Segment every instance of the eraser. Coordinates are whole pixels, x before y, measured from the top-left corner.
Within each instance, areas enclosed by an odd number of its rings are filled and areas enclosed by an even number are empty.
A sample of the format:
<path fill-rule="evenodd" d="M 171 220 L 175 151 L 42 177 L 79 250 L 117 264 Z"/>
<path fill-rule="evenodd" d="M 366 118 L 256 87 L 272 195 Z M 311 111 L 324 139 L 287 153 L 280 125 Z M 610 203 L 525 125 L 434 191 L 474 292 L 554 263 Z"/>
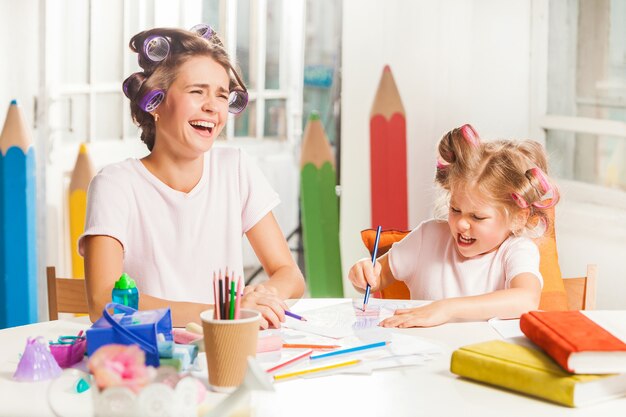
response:
<path fill-rule="evenodd" d="M 270 335 L 263 337 L 259 337 L 257 343 L 257 353 L 276 351 L 281 349 L 283 343 L 281 335 Z"/>
<path fill-rule="evenodd" d="M 202 335 L 196 333 L 190 332 L 184 329 L 180 328 L 172 328 L 172 334 L 174 341 L 178 344 L 190 344 L 198 339 L 202 339 Z"/>

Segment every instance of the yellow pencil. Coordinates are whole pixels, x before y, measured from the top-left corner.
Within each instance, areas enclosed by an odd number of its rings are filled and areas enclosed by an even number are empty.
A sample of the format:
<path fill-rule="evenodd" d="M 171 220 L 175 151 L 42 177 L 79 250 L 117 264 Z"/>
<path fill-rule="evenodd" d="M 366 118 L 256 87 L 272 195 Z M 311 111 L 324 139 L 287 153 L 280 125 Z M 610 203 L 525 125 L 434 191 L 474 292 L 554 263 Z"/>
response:
<path fill-rule="evenodd" d="M 83 142 L 80 146 L 74 169 L 71 178 L 69 189 L 69 214 L 70 236 L 70 248 L 72 263 L 72 274 L 74 278 L 84 278 L 84 268 L 83 259 L 79 254 L 77 248 L 77 242 L 79 237 L 84 231 L 86 211 L 87 190 L 89 184 L 95 173 L 94 167 L 87 151 L 87 147 Z"/>
<path fill-rule="evenodd" d="M 302 375 L 310 374 L 338 368 L 345 367 L 357 364 L 362 361 L 359 359 L 338 363 L 321 367 L 313 368 L 277 375 L 274 376 L 274 380 L 278 380 L 285 379 Z"/>

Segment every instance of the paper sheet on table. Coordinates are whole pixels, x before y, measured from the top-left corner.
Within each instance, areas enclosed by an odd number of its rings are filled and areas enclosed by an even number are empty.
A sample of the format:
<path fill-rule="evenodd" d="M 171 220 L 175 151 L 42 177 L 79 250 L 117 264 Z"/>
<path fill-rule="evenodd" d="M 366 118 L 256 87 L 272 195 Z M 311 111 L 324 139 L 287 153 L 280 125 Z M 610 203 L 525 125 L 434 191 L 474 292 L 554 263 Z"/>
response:
<path fill-rule="evenodd" d="M 378 341 L 390 341 L 387 346 L 333 356 L 324 359 L 303 361 L 288 368 L 290 372 L 319 367 L 358 359 L 362 362 L 353 366 L 336 368 L 321 372 L 301 375 L 302 378 L 314 378 L 342 373 L 359 374 L 371 374 L 374 370 L 419 365 L 432 359 L 443 350 L 441 346 L 421 338 L 392 332 L 390 329 L 381 328 L 358 331 L 356 335 L 342 339 L 341 343 L 344 348 L 357 346 Z"/>
<path fill-rule="evenodd" d="M 493 319 L 488 320 L 488 324 L 502 336 L 502 338 L 507 339 L 518 337 L 524 337 L 524 335 L 520 328 L 519 324 L 520 320 L 518 319 L 510 319 L 504 320 L 496 318 L 491 318 Z"/>
<path fill-rule="evenodd" d="M 348 300 L 335 304 L 315 309 L 297 312 L 308 321 L 300 321 L 287 317 L 284 327 L 294 329 L 337 339 L 353 335 L 359 330 L 375 327 L 384 319 L 393 315 L 396 309 L 413 307 L 427 303 L 423 301 L 370 299 L 366 312 L 361 312 L 362 299 Z"/>

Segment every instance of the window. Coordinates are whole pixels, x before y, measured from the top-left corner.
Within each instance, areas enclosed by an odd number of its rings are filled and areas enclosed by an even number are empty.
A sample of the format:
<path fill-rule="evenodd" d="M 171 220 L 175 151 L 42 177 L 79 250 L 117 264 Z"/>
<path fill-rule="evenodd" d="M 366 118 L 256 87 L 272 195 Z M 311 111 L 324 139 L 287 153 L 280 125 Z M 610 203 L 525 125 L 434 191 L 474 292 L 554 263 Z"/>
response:
<path fill-rule="evenodd" d="M 551 158 L 552 172 L 562 178 L 626 191 L 626 0 L 581 1 L 549 2 L 548 18 L 547 87 L 547 115 L 541 118 L 539 124 L 546 132 L 546 146 Z"/>

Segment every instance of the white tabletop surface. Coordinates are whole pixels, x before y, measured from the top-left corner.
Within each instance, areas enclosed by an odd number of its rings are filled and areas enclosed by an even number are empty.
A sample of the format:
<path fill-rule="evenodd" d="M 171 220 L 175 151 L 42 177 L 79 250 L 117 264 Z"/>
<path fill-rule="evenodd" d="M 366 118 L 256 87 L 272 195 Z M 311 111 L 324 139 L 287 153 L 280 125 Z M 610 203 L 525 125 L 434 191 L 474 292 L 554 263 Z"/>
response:
<path fill-rule="evenodd" d="M 294 379 L 276 383 L 274 393 L 255 393 L 252 401 L 252 415 L 272 417 L 289 416 L 419 416 L 530 416 L 534 417 L 573 416 L 626 416 L 626 397 L 583 408 L 572 409 L 497 388 L 461 379 L 449 372 L 450 355 L 453 350 L 463 345 L 501 338 L 486 322 L 449 323 L 433 328 L 395 330 L 404 334 L 417 336 L 439 344 L 443 352 L 433 360 L 417 366 L 374 371 L 371 375 L 334 375 L 309 379 Z M 14 381 L 12 377 L 18 362 L 18 355 L 23 351 L 27 336 L 42 336 L 46 339 L 55 339 L 61 335 L 70 335 L 88 327 L 86 318 L 67 320 L 60 320 L 0 330 L 0 416 L 54 416 L 47 399 L 47 392 L 50 382 L 27 383 Z M 296 312 L 329 302 L 328 300 L 303 300 L 291 309 Z M 211 404 L 221 400 L 222 394 L 211 393 L 206 400 Z"/>

